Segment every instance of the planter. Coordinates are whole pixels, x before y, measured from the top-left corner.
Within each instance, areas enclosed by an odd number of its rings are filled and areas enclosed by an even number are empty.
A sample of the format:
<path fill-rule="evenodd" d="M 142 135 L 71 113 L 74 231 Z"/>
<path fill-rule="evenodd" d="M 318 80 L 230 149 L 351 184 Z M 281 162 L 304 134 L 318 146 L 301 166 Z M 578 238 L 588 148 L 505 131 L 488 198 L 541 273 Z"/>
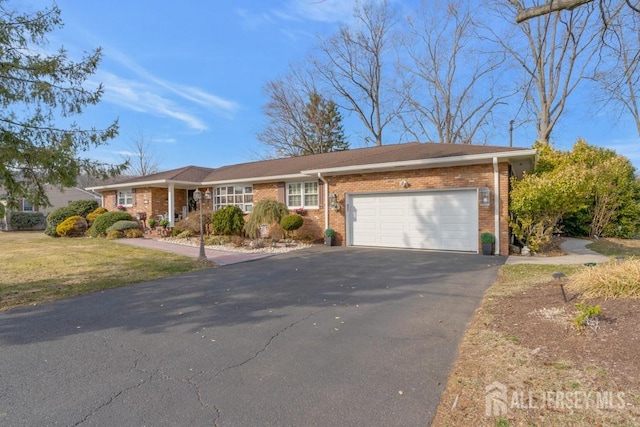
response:
<path fill-rule="evenodd" d="M 489 255 L 489 256 L 494 254 L 494 243 L 482 243 L 482 254 L 485 255 Z"/>
<path fill-rule="evenodd" d="M 334 240 L 333 236 L 325 236 L 325 245 L 329 246 L 333 246 Z"/>

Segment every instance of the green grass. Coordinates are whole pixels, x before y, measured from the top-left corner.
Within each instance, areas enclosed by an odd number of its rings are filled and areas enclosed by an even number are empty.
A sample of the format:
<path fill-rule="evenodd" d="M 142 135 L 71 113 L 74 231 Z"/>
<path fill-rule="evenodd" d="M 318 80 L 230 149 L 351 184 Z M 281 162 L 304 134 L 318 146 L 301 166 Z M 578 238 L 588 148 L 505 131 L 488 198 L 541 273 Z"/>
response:
<path fill-rule="evenodd" d="M 562 272 L 567 276 L 585 267 L 578 265 L 556 265 L 534 264 L 513 264 L 509 265 L 505 265 L 500 269 L 498 281 L 495 285 L 488 289 L 487 294 L 488 297 L 495 297 L 513 295 L 524 291 L 529 287 L 535 284 L 554 280 L 552 276 L 553 272 Z"/>
<path fill-rule="evenodd" d="M 178 255 L 135 247 L 104 239 L 82 238 L 51 238 L 40 232 L 2 232 L 0 236 L 0 263 L 2 270 L 0 277 L 0 311 L 27 305 L 33 305 L 57 299 L 126 285 L 207 268 L 210 266 L 199 262 L 195 259 Z"/>
<path fill-rule="evenodd" d="M 606 239 L 599 239 L 588 245 L 587 248 L 607 256 L 633 256 L 640 257 L 640 241 L 636 240 Z"/>

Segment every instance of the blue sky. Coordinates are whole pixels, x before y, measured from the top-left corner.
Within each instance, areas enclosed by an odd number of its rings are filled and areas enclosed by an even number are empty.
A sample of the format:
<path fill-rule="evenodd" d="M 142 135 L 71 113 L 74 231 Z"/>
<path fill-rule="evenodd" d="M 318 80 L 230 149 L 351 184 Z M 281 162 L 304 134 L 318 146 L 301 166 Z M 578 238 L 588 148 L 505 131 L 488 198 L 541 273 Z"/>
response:
<path fill-rule="evenodd" d="M 300 63 L 309 53 L 318 37 L 332 34 L 340 24 L 351 20 L 354 0 L 248 0 L 181 2 L 160 0 L 82 0 L 57 0 L 65 27 L 49 35 L 50 48 L 56 49 L 62 44 L 73 58 L 100 45 L 103 50 L 103 61 L 90 82 L 104 84 L 105 93 L 100 104 L 91 107 L 76 121 L 83 126 L 105 127 L 114 119 L 119 119 L 120 135 L 107 145 L 88 153 L 90 157 L 107 162 L 120 162 L 140 134 L 149 142 L 163 171 L 191 164 L 212 167 L 257 160 L 264 154 L 264 148 L 255 136 L 267 124 L 262 109 L 267 100 L 263 92 L 264 83 L 287 73 L 290 63 Z M 636 167 L 640 167 L 640 140 L 631 121 L 619 121 L 605 111 L 593 112 L 589 93 L 581 93 L 569 104 L 566 116 L 554 132 L 555 146 L 562 149 L 569 149 L 578 136 L 584 138 L 590 143 L 611 148 L 631 159 Z M 514 146 L 530 147 L 536 137 L 534 128 L 521 127 L 514 132 Z M 346 133 L 353 148 L 365 145 L 348 116 Z M 508 129 L 497 131 L 491 145 L 509 145 Z M 52 4 L 44 0 L 23 0 L 20 7 L 37 9 Z M 421 0 L 395 0 L 404 12 L 418 6 Z M 386 143 L 407 142 L 388 133 Z"/>

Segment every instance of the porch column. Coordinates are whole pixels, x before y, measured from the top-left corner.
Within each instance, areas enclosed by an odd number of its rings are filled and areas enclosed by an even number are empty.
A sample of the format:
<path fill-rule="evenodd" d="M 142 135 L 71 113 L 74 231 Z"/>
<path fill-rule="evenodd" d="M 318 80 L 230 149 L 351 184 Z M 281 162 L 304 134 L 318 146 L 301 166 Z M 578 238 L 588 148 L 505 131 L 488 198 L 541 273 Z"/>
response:
<path fill-rule="evenodd" d="M 175 193 L 174 184 L 170 183 L 168 189 L 168 214 L 169 226 L 174 228 L 175 224 L 175 205 L 174 207 L 175 201 Z"/>

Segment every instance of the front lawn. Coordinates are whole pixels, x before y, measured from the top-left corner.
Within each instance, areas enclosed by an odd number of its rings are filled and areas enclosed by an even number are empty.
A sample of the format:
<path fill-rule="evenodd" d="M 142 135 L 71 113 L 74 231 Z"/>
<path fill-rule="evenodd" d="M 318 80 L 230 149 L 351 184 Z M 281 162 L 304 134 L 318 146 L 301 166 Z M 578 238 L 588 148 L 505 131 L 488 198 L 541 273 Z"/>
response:
<path fill-rule="evenodd" d="M 117 287 L 210 267 L 191 258 L 162 252 L 133 247 L 104 239 L 82 238 L 51 238 L 40 232 L 0 232 L 0 239 L 0 311 L 16 307 L 35 304 L 94 291 Z"/>

